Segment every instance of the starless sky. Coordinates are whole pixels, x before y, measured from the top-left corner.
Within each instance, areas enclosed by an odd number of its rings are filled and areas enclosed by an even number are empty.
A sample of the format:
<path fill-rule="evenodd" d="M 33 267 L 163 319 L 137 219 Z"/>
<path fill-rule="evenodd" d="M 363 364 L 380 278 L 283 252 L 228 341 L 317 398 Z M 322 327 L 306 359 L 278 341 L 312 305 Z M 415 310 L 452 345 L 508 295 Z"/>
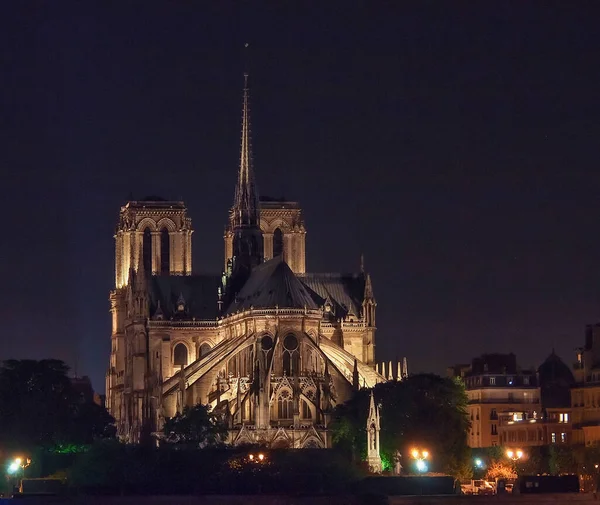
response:
<path fill-rule="evenodd" d="M 299 201 L 304 209 L 307 232 L 308 271 L 357 271 L 363 251 L 377 297 L 377 359 L 408 357 L 411 370 L 443 372 L 448 364 L 467 361 L 482 352 L 515 351 L 522 366 L 538 365 L 553 348 L 570 363 L 574 348 L 583 342 L 584 324 L 600 320 L 600 156 L 600 44 L 598 2 L 362 2 L 285 3 L 285 8 L 253 2 L 2 2 L 0 9 L 0 162 L 3 214 L 1 249 L 0 358 L 63 358 L 103 390 L 110 343 L 109 290 L 114 287 L 114 231 L 120 207 L 131 193 L 139 198 L 152 193 L 186 200 L 193 220 L 193 265 L 195 272 L 219 272 L 223 261 L 223 230 L 233 197 L 238 162 L 244 42 L 250 42 L 250 75 L 254 165 L 260 193 Z"/>

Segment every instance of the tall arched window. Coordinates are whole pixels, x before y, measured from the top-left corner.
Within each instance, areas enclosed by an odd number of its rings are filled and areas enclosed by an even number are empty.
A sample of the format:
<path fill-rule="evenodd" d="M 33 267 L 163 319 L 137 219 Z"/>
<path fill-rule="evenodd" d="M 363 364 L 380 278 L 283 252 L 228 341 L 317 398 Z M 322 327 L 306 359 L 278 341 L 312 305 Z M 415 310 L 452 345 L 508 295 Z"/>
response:
<path fill-rule="evenodd" d="M 204 357 L 205 356 L 210 352 L 211 348 L 209 344 L 208 343 L 204 343 L 200 346 L 199 350 L 199 354 L 200 358 Z"/>
<path fill-rule="evenodd" d="M 293 419 L 293 409 L 292 396 L 288 390 L 284 389 L 279 395 L 278 400 L 278 419 Z"/>
<path fill-rule="evenodd" d="M 284 243 L 283 234 L 280 228 L 276 228 L 273 235 L 273 257 L 281 256 L 284 252 Z"/>
<path fill-rule="evenodd" d="M 188 354 L 187 347 L 182 343 L 178 343 L 175 347 L 173 353 L 173 365 L 180 365 L 187 366 L 188 362 Z"/>
<path fill-rule="evenodd" d="M 160 274 L 170 274 L 170 241 L 169 232 L 167 228 L 162 228 L 160 236 L 160 243 L 161 257 Z"/>
<path fill-rule="evenodd" d="M 288 334 L 284 339 L 282 352 L 283 364 L 283 371 L 285 375 L 290 376 L 299 372 L 299 343 L 297 337 L 292 334 Z"/>
<path fill-rule="evenodd" d="M 143 235 L 143 265 L 147 275 L 152 274 L 152 236 L 150 228 L 145 228 Z"/>

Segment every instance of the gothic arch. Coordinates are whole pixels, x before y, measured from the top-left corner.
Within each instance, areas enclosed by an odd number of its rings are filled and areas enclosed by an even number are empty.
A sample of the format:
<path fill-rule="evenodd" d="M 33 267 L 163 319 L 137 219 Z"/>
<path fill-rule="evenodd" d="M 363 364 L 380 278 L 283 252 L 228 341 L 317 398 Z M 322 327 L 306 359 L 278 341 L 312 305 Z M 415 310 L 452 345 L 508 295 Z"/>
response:
<path fill-rule="evenodd" d="M 159 230 L 163 228 L 167 228 L 169 232 L 175 232 L 177 228 L 175 224 L 171 219 L 165 217 L 161 219 L 156 223 L 156 228 Z"/>
<path fill-rule="evenodd" d="M 155 220 L 152 219 L 148 217 L 145 217 L 138 223 L 137 228 L 138 231 L 143 231 L 147 228 L 154 232 L 158 230 Z"/>
<path fill-rule="evenodd" d="M 279 227 L 283 233 L 288 233 L 292 231 L 292 227 L 290 225 L 284 218 L 277 217 L 272 220 L 268 222 L 268 223 L 265 227 L 266 231 L 273 232 Z"/>
<path fill-rule="evenodd" d="M 198 348 L 198 359 L 202 359 L 204 357 L 212 350 L 212 345 L 211 347 L 210 343 L 205 341 L 200 344 Z"/>
<path fill-rule="evenodd" d="M 302 446 L 303 449 L 320 449 L 324 448 L 321 442 L 321 441 L 316 438 L 311 436 L 311 437 L 306 440 Z"/>
<path fill-rule="evenodd" d="M 189 350 L 187 344 L 182 341 L 178 341 L 180 342 L 175 343 L 173 347 L 172 354 L 172 361 L 174 366 L 182 365 L 187 366 L 189 363 Z"/>
<path fill-rule="evenodd" d="M 279 389 L 277 396 L 274 403 L 274 409 L 277 415 L 275 416 L 279 420 L 289 420 L 293 419 L 294 415 L 293 410 L 294 409 L 293 402 L 293 393 L 291 389 L 286 386 Z"/>

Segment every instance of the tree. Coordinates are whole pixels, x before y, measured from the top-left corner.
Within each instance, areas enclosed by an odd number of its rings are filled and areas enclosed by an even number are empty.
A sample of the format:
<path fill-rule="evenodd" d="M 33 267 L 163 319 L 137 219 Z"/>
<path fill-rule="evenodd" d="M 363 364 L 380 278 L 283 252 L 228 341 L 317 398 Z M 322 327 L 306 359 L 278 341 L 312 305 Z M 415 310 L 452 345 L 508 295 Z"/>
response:
<path fill-rule="evenodd" d="M 89 443 L 97 437 L 110 436 L 113 420 L 103 408 L 83 402 L 73 389 L 71 381 L 67 375 L 68 366 L 60 360 L 5 360 L 0 368 L 0 442 L 6 447 L 13 447 L 20 450 L 29 449 L 35 446 L 50 448 L 72 444 L 80 444 Z"/>
<path fill-rule="evenodd" d="M 175 416 L 165 422 L 164 431 L 165 438 L 167 442 L 195 448 L 214 447 L 222 444 L 227 436 L 227 427 L 215 413 L 210 411 L 210 406 L 200 404 L 193 407 L 185 407 L 182 413 Z"/>
<path fill-rule="evenodd" d="M 513 479 L 517 477 L 513 462 L 498 460 L 496 460 L 491 462 L 487 469 L 486 476 L 486 480 L 507 479 Z"/>
<path fill-rule="evenodd" d="M 430 374 L 418 374 L 397 382 L 393 381 L 379 384 L 373 389 L 376 402 L 381 405 L 381 429 L 380 438 L 382 459 L 392 461 L 394 452 L 399 449 L 404 458 L 402 463 L 406 468 L 410 460 L 410 448 L 417 447 L 428 450 L 431 455 L 431 470 L 443 471 L 460 478 L 470 473 L 469 466 L 470 453 L 467 444 L 467 430 L 470 426 L 467 414 L 467 398 L 463 386 L 459 381 Z M 335 409 L 332 426 L 334 444 L 364 458 L 366 451 L 365 423 L 368 412 L 370 390 L 363 389 L 356 392 L 352 399 Z"/>

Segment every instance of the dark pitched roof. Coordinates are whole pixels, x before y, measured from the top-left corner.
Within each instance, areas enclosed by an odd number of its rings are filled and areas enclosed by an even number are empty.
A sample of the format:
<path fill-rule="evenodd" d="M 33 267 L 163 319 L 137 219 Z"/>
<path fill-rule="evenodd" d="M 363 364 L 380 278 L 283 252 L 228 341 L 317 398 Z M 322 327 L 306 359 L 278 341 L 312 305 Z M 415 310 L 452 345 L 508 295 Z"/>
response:
<path fill-rule="evenodd" d="M 263 263 L 254 269 L 226 313 L 231 313 L 241 310 L 265 308 L 303 308 L 316 309 L 318 307 L 306 288 L 299 280 L 287 264 L 279 256 Z"/>
<path fill-rule="evenodd" d="M 351 310 L 357 317 L 361 314 L 364 295 L 365 283 L 365 276 L 362 274 L 353 274 L 307 273 L 298 275 L 299 280 L 308 288 L 318 306 L 323 306 L 328 299 L 333 305 L 333 312 L 336 317 L 343 317 Z"/>
<path fill-rule="evenodd" d="M 189 319 L 212 320 L 218 317 L 217 290 L 221 282 L 220 276 L 214 275 L 191 275 L 189 276 L 152 276 L 150 283 L 150 317 L 154 316 L 160 299 L 160 306 L 165 319 L 177 318 L 182 319 Z M 182 314 L 177 312 L 177 302 L 181 295 L 185 303 L 185 310 Z"/>
<path fill-rule="evenodd" d="M 545 408 L 560 408 L 571 406 L 570 388 L 574 381 L 574 376 L 570 369 L 559 356 L 553 351 L 543 363 L 542 363 L 538 369 L 541 391 L 542 406 Z"/>

